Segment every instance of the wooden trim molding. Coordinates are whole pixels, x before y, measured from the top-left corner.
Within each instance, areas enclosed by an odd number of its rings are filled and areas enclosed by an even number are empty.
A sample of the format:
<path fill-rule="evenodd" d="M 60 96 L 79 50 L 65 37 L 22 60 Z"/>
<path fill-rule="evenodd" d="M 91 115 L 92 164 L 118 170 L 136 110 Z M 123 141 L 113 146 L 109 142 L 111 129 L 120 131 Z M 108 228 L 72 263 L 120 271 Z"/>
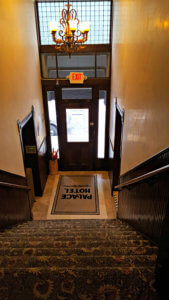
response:
<path fill-rule="evenodd" d="M 80 49 L 78 52 L 79 53 L 100 52 L 110 52 L 111 50 L 111 45 L 109 44 L 100 44 L 98 45 L 85 45 L 85 47 Z M 40 53 L 60 53 L 55 47 L 55 45 L 41 45 L 40 48 Z"/>
<path fill-rule="evenodd" d="M 0 170 L 0 181 L 3 182 L 7 182 L 13 184 L 22 185 L 26 185 L 26 177 L 25 177 L 18 175 L 2 170 Z"/>
<path fill-rule="evenodd" d="M 125 173 L 120 175 L 120 183 L 122 183 L 137 177 L 145 174 L 148 172 L 154 171 L 154 170 L 162 167 L 167 165 L 169 160 L 169 147 L 168 147 L 164 149 L 151 157 L 143 162 L 139 164 Z"/>
<path fill-rule="evenodd" d="M 121 150 L 122 138 L 123 126 L 124 114 L 124 110 L 122 110 L 118 104 L 117 99 L 116 97 L 114 103 L 115 103 L 114 107 L 115 111 L 115 118 L 114 122 L 115 126 L 114 131 L 114 148 L 111 140 L 109 136 L 109 158 L 113 158 L 112 169 L 112 175 L 110 171 L 109 173 L 111 188 L 111 192 L 113 193 L 114 189 L 115 190 L 117 189 L 115 187 L 119 184 L 121 161 Z"/>
<path fill-rule="evenodd" d="M 110 137 L 109 138 L 109 158 L 112 159 L 113 159 L 114 155 L 114 149 L 113 144 Z"/>
<path fill-rule="evenodd" d="M 169 171 L 169 165 L 165 166 L 156 170 L 149 172 L 148 173 L 141 176 L 137 177 L 133 179 L 123 183 L 116 186 L 115 188 L 119 190 L 125 187 L 127 187 L 137 183 L 153 177 L 154 176 L 156 176 L 163 173 L 167 171 Z"/>
<path fill-rule="evenodd" d="M 2 186 L 7 188 L 18 189 L 25 190 L 29 191 L 30 189 L 30 187 L 28 186 L 18 185 L 9 183 L 1 182 L 0 181 L 0 186 Z"/>
<path fill-rule="evenodd" d="M 31 118 L 33 115 L 34 117 L 34 106 L 32 106 L 31 111 L 22 121 L 18 120 L 17 123 L 18 121 L 18 125 L 19 129 L 22 129 Z"/>

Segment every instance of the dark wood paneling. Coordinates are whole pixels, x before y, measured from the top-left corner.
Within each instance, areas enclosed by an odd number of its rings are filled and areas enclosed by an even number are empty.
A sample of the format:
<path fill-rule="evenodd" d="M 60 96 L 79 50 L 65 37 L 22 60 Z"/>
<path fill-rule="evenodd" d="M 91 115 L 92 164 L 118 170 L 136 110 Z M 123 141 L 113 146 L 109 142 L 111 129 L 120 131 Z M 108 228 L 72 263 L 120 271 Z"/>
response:
<path fill-rule="evenodd" d="M 150 238 L 150 239 L 158 244 L 160 239 L 163 221 L 165 217 L 167 204 L 169 197 L 169 191 L 168 186 L 169 178 L 169 174 L 164 174 L 158 176 L 155 178 L 144 181 L 131 186 L 132 187 L 124 188 L 119 192 L 119 198 L 118 217 L 126 221 L 138 230 Z"/>
<path fill-rule="evenodd" d="M 0 181 L 2 182 L 6 182 L 14 184 L 22 185 L 26 185 L 26 178 L 22 176 L 7 172 L 8 171 L 0 170 Z"/>
<path fill-rule="evenodd" d="M 1 206 L 0 213 L 0 228 L 17 223 L 22 221 L 31 220 L 31 213 L 28 194 L 28 191 L 20 189 L 16 189 L 4 187 L 0 186 L 0 208 Z"/>
<path fill-rule="evenodd" d="M 121 183 L 125 182 L 142 175 L 152 171 L 156 169 L 160 168 L 168 164 L 169 160 L 169 147 L 168 147 L 163 150 L 135 167 L 124 174 L 121 175 L 120 179 L 120 183 Z"/>
<path fill-rule="evenodd" d="M 155 278 L 156 278 L 155 282 L 155 286 L 157 290 L 159 295 L 159 299 L 169 299 L 169 201 L 168 203 L 166 216 L 163 223 L 162 233 L 161 235 L 159 251 L 157 259 L 155 274 Z"/>
<path fill-rule="evenodd" d="M 79 85 L 71 84 L 70 83 L 68 79 L 42 79 L 42 86 L 45 87 L 49 88 L 49 90 L 53 90 L 56 88 L 56 84 L 60 87 L 97 87 L 101 89 L 101 90 L 108 89 L 110 86 L 110 79 L 108 78 L 90 78 L 86 80 L 85 80 L 83 84 L 77 84 Z"/>
<path fill-rule="evenodd" d="M 4 183 L 7 186 L 0 185 L 0 228 L 17 223 L 22 221 L 31 220 L 31 213 L 29 197 L 29 189 L 27 185 L 26 187 L 26 178 L 21 176 L 17 175 L 1 170 L 0 171 L 0 181 Z"/>
<path fill-rule="evenodd" d="M 79 49 L 78 52 L 79 53 L 100 52 L 109 52 L 111 51 L 111 47 L 110 43 L 109 45 L 103 44 L 99 44 L 101 45 L 85 45 L 84 48 Z M 40 52 L 43 53 L 62 53 L 56 49 L 55 45 L 41 45 L 40 48 Z"/>
<path fill-rule="evenodd" d="M 167 167 L 168 163 L 169 151 L 169 147 L 163 151 L 159 153 L 122 176 L 121 181 L 123 184 L 127 184 L 128 181 L 132 179 L 137 180 L 133 184 L 133 180 L 126 186 L 121 185 L 119 193 L 119 202 L 118 217 L 126 221 L 153 241 L 158 244 L 160 243 L 160 238 L 162 230 L 163 222 L 166 216 L 167 207 L 169 196 L 169 172 Z M 156 170 L 163 167 L 166 166 L 166 168 L 161 169 L 160 173 Z M 143 175 L 139 181 L 137 177 Z M 145 175 L 149 175 L 147 179 Z"/>

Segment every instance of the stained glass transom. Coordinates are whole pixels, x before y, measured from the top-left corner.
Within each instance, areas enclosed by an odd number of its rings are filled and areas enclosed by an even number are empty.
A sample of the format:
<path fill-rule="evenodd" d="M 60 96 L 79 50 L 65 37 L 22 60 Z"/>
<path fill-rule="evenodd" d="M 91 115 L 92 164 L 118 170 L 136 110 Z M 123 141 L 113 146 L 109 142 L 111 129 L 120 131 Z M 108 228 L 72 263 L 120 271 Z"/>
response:
<path fill-rule="evenodd" d="M 87 1 L 70 1 L 70 3 L 75 10 L 76 8 L 78 18 L 81 22 L 86 21 L 90 21 L 91 23 L 90 29 L 87 42 L 85 44 L 110 44 L 110 31 L 111 9 L 111 0 L 105 1 L 97 1 L 89 0 Z M 45 1 L 38 1 L 38 5 L 39 25 L 40 29 L 41 45 L 51 45 L 55 44 L 52 39 L 52 37 L 48 25 L 49 21 L 58 21 L 58 30 L 63 29 L 59 22 L 61 15 L 62 10 L 67 2 L 68 1 L 52 1 L 51 2 Z M 58 33 L 57 31 L 57 37 Z"/>

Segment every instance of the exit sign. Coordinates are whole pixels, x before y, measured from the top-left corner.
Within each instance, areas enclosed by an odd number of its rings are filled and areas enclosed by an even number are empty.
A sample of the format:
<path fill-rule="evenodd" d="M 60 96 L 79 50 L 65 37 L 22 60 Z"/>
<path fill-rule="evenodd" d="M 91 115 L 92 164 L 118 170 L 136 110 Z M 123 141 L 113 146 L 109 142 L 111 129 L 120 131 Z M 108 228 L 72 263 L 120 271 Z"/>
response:
<path fill-rule="evenodd" d="M 67 76 L 67 80 L 68 78 L 71 84 L 81 84 L 85 82 L 83 81 L 87 79 L 87 76 L 83 76 L 85 75 L 81 72 L 70 72 L 69 76 Z"/>

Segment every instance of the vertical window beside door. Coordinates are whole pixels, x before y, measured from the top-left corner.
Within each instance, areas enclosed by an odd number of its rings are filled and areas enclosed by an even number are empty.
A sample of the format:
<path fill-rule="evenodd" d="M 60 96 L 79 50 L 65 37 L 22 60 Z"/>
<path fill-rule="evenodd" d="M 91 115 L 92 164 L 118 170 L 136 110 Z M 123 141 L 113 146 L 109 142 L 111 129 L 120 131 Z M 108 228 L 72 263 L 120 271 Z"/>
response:
<path fill-rule="evenodd" d="M 51 141 L 51 147 L 52 151 L 55 150 L 59 150 L 58 139 L 57 119 L 56 116 L 56 109 L 55 92 L 53 91 L 47 91 L 47 102 L 48 106 L 49 120 L 50 133 Z"/>
<path fill-rule="evenodd" d="M 106 120 L 106 106 L 107 94 L 105 90 L 100 90 L 99 93 L 99 100 L 98 107 L 99 105 L 98 114 L 98 150 L 97 157 L 100 159 L 104 159 L 105 157 L 105 138 Z"/>

